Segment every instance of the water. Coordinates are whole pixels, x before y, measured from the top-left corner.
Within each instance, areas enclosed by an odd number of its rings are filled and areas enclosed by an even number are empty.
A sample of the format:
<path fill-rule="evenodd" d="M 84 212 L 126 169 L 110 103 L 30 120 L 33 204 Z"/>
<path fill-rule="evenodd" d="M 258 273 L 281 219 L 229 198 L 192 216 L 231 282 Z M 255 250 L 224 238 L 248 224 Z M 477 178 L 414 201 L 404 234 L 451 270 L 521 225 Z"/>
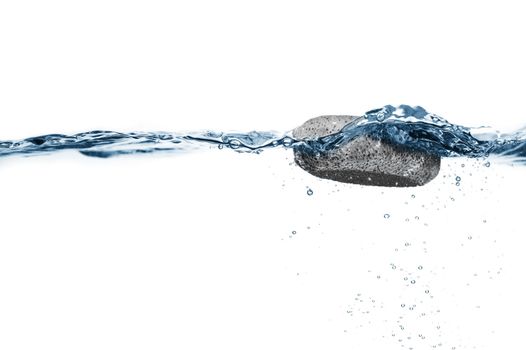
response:
<path fill-rule="evenodd" d="M 315 140 L 295 140 L 289 133 L 267 132 L 237 133 L 126 133 L 95 131 L 68 136 L 56 134 L 0 143 L 0 156 L 49 154 L 70 149 L 92 157 L 109 157 L 126 154 L 203 151 L 195 157 L 165 158 L 144 167 L 124 156 L 110 161 L 50 162 L 43 158 L 19 162 L 3 173 L 2 227 L 16 228 L 3 231 L 0 257 L 18 267 L 5 284 L 17 287 L 22 276 L 28 285 L 21 290 L 48 290 L 47 301 L 20 297 L 17 289 L 11 298 L 33 310 L 47 306 L 70 318 L 65 310 L 80 300 L 90 300 L 93 289 L 105 298 L 114 289 L 113 305 L 129 294 L 133 304 L 141 304 L 147 295 L 159 295 L 170 315 L 179 315 L 185 325 L 201 309 L 205 315 L 194 324 L 197 331 L 211 333 L 228 313 L 245 320 L 236 334 L 247 334 L 258 340 L 252 320 L 271 320 L 268 335 L 290 334 L 292 340 L 308 342 L 320 335 L 319 346 L 332 341 L 330 348 L 441 349 L 493 349 L 476 338 L 482 333 L 504 340 L 507 310 L 526 310 L 520 303 L 525 292 L 522 286 L 522 207 L 514 199 L 524 197 L 519 176 L 525 167 L 500 166 L 484 158 L 491 155 L 507 160 L 511 165 L 524 164 L 524 136 L 522 130 L 505 136 L 490 128 L 470 128 L 451 124 L 418 108 L 389 106 L 368 113 L 339 133 Z M 297 169 L 289 152 L 271 151 L 299 146 L 325 151 L 365 132 L 445 157 L 439 177 L 422 188 L 399 189 L 367 188 L 317 179 Z M 138 319 L 156 320 L 146 311 Z M 150 294 L 137 286 L 144 281 Z M 520 335 L 520 323 L 511 330 Z M 224 148 L 235 152 L 206 150 Z M 8 315 L 19 314 L 15 307 Z M 128 304 L 120 312 L 127 315 Z"/>
<path fill-rule="evenodd" d="M 489 127 L 468 127 L 450 123 L 445 119 L 428 112 L 423 107 L 413 107 L 402 105 L 395 107 L 388 105 L 382 108 L 370 111 L 354 122 L 347 125 L 339 133 L 316 139 L 294 139 L 289 131 L 283 133 L 254 131 L 246 133 L 228 133 L 209 131 L 200 133 L 180 134 L 172 132 L 138 132 L 124 133 L 112 131 L 90 131 L 72 135 L 52 134 L 28 138 L 16 141 L 0 141 L 0 156 L 41 154 L 70 149 L 74 149 L 87 156 L 106 158 L 118 155 L 140 153 L 171 152 L 182 152 L 210 147 L 227 148 L 240 152 L 259 153 L 266 149 L 281 147 L 285 148 L 298 147 L 316 152 L 328 151 L 364 134 L 383 139 L 407 147 L 443 157 L 458 157 L 483 158 L 494 155 L 522 164 L 526 163 L 526 127 L 510 134 L 503 134 Z"/>

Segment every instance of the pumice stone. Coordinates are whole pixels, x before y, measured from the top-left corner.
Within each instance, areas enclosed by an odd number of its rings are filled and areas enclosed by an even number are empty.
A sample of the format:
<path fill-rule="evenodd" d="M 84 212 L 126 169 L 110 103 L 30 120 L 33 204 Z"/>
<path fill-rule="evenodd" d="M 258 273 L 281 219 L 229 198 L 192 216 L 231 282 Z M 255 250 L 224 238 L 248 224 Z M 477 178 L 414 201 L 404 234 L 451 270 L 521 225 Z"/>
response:
<path fill-rule="evenodd" d="M 440 169 L 440 157 L 415 150 L 384 140 L 364 134 L 327 151 L 321 152 L 314 152 L 306 147 L 298 146 L 294 148 L 294 156 L 296 164 L 309 173 L 315 176 L 340 182 L 364 185 L 398 187 L 408 187 L 424 185 L 436 177 Z M 331 115 L 317 117 L 309 120 L 297 128 L 293 130 L 293 137 L 297 140 L 314 140 L 337 133 L 348 124 L 363 117 Z"/>

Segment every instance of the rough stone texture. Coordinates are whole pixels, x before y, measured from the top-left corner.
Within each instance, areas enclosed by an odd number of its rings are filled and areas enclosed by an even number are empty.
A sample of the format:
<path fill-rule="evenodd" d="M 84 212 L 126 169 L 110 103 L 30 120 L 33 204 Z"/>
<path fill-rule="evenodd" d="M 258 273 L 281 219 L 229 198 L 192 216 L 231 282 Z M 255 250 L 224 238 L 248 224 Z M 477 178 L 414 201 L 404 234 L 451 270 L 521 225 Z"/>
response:
<path fill-rule="evenodd" d="M 365 185 L 399 187 L 421 186 L 427 183 L 437 176 L 440 169 L 440 157 L 413 150 L 365 135 L 363 135 L 334 150 L 322 154 L 316 155 L 310 152 L 302 152 L 300 147 L 294 147 L 295 162 L 304 170 L 315 176 L 341 182 Z M 314 139 L 336 133 L 349 123 L 362 117 L 346 116 L 321 116 L 309 120 L 301 126 L 293 130 L 293 137 L 297 139 Z"/>

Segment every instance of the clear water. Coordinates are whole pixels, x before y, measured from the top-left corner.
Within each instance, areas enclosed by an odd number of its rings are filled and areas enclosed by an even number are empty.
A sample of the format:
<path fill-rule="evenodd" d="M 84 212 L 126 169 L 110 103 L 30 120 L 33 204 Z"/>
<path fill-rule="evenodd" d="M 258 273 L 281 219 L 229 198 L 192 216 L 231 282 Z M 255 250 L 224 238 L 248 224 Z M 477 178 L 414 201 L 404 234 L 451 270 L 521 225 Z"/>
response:
<path fill-rule="evenodd" d="M 254 254 L 258 261 L 278 261 L 288 268 L 264 265 L 258 273 L 242 275 L 261 289 L 259 279 L 273 283 L 274 279 L 264 279 L 268 271 L 290 273 L 279 287 L 280 298 L 286 298 L 288 304 L 307 309 L 309 317 L 318 320 L 331 319 L 330 332 L 336 345 L 351 343 L 351 348 L 363 348 L 375 344 L 376 348 L 435 349 L 497 348 L 477 341 L 478 334 L 493 332 L 510 300 L 518 300 L 523 294 L 520 263 L 513 264 L 512 256 L 522 256 L 522 247 L 516 242 L 524 226 L 519 224 L 523 208 L 513 203 L 518 189 L 502 186 L 498 167 L 490 165 L 485 158 L 493 155 L 514 165 L 526 163 L 525 129 L 504 135 L 488 127 L 471 128 L 452 124 L 420 107 L 388 106 L 367 113 L 337 134 L 314 140 L 296 140 L 288 132 L 210 133 L 179 134 L 166 132 L 123 133 L 108 131 L 94 131 L 72 135 L 52 134 L 15 141 L 0 141 L 0 156 L 47 154 L 64 150 L 76 150 L 87 156 L 103 158 L 126 154 L 181 152 L 222 148 L 244 153 L 255 153 L 278 148 L 307 147 L 317 151 L 328 150 L 364 133 L 372 134 L 403 145 L 445 157 L 439 177 L 423 188 L 407 189 L 364 188 L 298 175 L 286 167 L 291 158 L 271 157 L 274 152 L 264 152 L 262 156 L 242 158 L 253 165 L 265 159 L 280 162 L 276 167 L 279 176 L 267 177 L 268 186 L 241 186 L 239 191 L 249 193 L 238 201 L 245 204 L 256 198 L 278 198 L 270 205 L 262 205 L 254 221 L 266 217 L 257 224 L 265 234 L 250 234 L 250 227 L 243 233 L 236 262 L 251 263 L 245 255 Z M 60 181 L 54 187 L 47 184 L 59 175 L 45 171 L 39 177 L 33 178 L 34 171 L 15 174 L 26 180 L 27 194 L 39 193 L 38 198 L 70 198 Z M 201 203 L 199 209 L 205 212 L 210 222 L 234 216 L 232 208 Z M 226 193 L 217 189 L 215 183 L 227 183 L 228 172 L 219 172 L 210 184 L 200 184 L 201 192 L 212 198 L 221 198 Z M 221 244 L 228 245 L 234 240 L 222 229 L 221 235 L 204 235 L 209 240 L 216 236 L 216 259 L 196 254 L 199 259 L 209 259 L 222 267 Z M 162 182 L 174 185 L 159 188 L 159 193 L 176 198 L 181 196 L 170 172 L 156 171 Z M 113 196 L 131 199 L 118 202 L 129 212 L 134 212 L 129 187 L 112 182 Z M 152 236 L 167 229 L 154 222 L 148 222 L 146 244 L 155 244 Z M 77 199 L 91 195 L 95 188 L 88 183 L 83 186 L 71 185 Z M 112 201 L 100 201 L 97 207 L 89 210 L 103 216 L 114 211 Z M 188 250 L 184 240 L 168 249 L 166 255 L 175 256 Z M 27 206 L 24 196 L 16 195 L 13 203 L 6 201 L 5 206 L 20 208 Z M 235 217 L 243 214 L 252 218 L 249 205 L 235 206 Z M 121 170 L 116 177 L 131 177 L 131 183 L 142 181 L 141 176 Z M 37 253 L 54 233 L 46 232 L 40 236 Z M 47 202 L 38 209 L 51 218 L 53 206 Z M 179 203 L 173 203 L 169 210 L 155 208 L 169 218 Z M 282 247 L 264 246 L 277 237 Z M 179 239 L 197 236 L 192 234 L 172 234 Z M 202 248 L 200 239 L 195 237 L 195 251 Z M 252 307 L 264 314 L 259 300 Z M 326 294 L 308 293 L 319 289 L 321 284 Z M 178 210 L 188 213 L 183 199 Z M 306 329 L 298 329 L 296 334 L 303 337 Z M 182 184 L 185 173 L 180 173 L 177 180 Z M 520 183 L 515 176 L 505 181 Z M 94 228 L 85 237 L 97 234 Z M 196 180 L 187 175 L 186 183 Z M 217 227 L 210 226 L 209 231 L 214 233 Z M 154 205 L 149 203 L 138 212 Z M 118 225 L 120 220 L 107 220 Z M 506 337 L 501 331 L 497 339 Z"/>
<path fill-rule="evenodd" d="M 74 149 L 87 156 L 104 158 L 124 154 L 164 152 L 170 151 L 181 152 L 208 147 L 213 144 L 219 148 L 228 148 L 240 152 L 248 152 L 259 153 L 266 149 L 281 147 L 307 147 L 317 152 L 330 150 L 363 134 L 367 134 L 415 149 L 445 157 L 458 157 L 483 158 L 494 154 L 519 163 L 526 163 L 526 128 L 521 129 L 511 134 L 502 134 L 489 127 L 478 127 L 472 128 L 453 124 L 435 114 L 429 113 L 422 107 L 413 107 L 402 105 L 395 107 L 389 105 L 382 108 L 370 111 L 335 134 L 320 138 L 309 140 L 294 139 L 289 131 L 283 133 L 254 131 L 247 133 L 227 133 L 210 131 L 199 133 L 180 134 L 171 132 L 138 132 L 124 133 L 112 131 L 90 131 L 73 135 L 51 134 L 14 141 L 0 141 L 0 156 L 17 155 L 28 155 Z"/>

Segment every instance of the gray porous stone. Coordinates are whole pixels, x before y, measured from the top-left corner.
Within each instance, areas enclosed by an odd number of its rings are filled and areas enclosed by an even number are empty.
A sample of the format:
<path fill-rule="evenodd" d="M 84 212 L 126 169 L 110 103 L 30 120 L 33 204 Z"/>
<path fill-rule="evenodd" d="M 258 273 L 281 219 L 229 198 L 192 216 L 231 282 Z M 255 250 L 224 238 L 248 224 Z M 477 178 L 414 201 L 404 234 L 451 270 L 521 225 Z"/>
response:
<path fill-rule="evenodd" d="M 362 135 L 335 149 L 317 155 L 312 152 L 306 152 L 300 147 L 294 147 L 295 162 L 303 169 L 313 175 L 322 178 L 341 182 L 365 185 L 397 187 L 408 187 L 424 185 L 436 177 L 440 169 L 440 157 L 411 149 L 366 135 Z M 332 115 L 318 117 L 309 120 L 297 128 L 293 130 L 293 138 L 300 140 L 311 140 L 337 133 L 346 125 L 362 117 Z"/>

